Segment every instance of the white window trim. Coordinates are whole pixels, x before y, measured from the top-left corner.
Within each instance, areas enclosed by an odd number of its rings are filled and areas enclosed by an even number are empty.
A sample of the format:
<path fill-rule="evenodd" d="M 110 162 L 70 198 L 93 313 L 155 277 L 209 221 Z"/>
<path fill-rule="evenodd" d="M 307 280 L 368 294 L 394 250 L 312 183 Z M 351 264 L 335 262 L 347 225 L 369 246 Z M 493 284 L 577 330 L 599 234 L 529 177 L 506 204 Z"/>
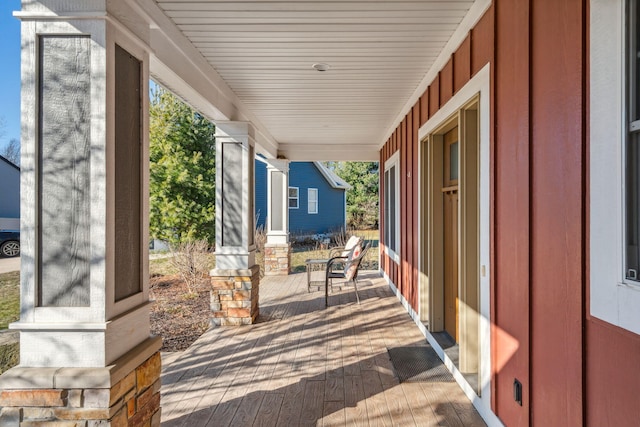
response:
<path fill-rule="evenodd" d="M 308 198 L 307 200 L 308 208 L 308 214 L 318 214 L 319 208 L 319 198 L 318 189 L 316 188 L 308 188 L 307 194 Z M 312 199 L 311 195 L 314 191 L 315 193 L 315 211 L 311 211 L 311 205 Z"/>
<path fill-rule="evenodd" d="M 640 335 L 640 286 L 635 282 L 626 282 L 624 276 L 624 160 L 626 132 L 625 65 L 626 52 L 625 41 L 625 0 L 590 0 L 590 82 L 589 145 L 590 165 L 589 174 L 590 220 L 589 224 L 590 294 L 590 312 L 592 316 Z"/>
<path fill-rule="evenodd" d="M 387 171 L 388 171 L 395 165 L 395 189 L 396 203 L 392 204 L 395 211 L 395 222 L 394 226 L 396 231 L 395 236 L 395 251 L 390 248 L 386 245 L 386 238 L 383 238 L 385 254 L 391 258 L 394 262 L 399 263 L 400 261 L 400 181 L 400 151 L 398 150 L 385 161 L 385 167 L 383 175 L 383 181 Z M 385 204 L 388 203 L 385 196 Z M 385 235 L 387 231 L 385 228 Z"/>
<path fill-rule="evenodd" d="M 288 198 L 287 205 L 290 209 L 299 209 L 300 203 L 300 198 L 299 187 L 295 187 L 289 186 L 287 194 Z M 292 189 L 296 189 L 296 197 L 291 197 L 288 191 Z M 296 206 L 297 207 L 291 207 L 290 204 L 290 200 L 294 199 L 297 201 Z"/>

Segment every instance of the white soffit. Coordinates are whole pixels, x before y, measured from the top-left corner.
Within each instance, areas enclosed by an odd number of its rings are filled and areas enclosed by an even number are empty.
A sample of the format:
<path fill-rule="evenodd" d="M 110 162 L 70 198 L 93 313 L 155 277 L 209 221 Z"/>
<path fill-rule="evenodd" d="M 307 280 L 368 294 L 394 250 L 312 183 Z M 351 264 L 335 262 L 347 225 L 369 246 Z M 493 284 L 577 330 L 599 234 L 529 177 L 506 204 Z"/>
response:
<path fill-rule="evenodd" d="M 280 145 L 280 153 L 293 160 L 378 160 L 378 148 L 401 112 L 412 99 L 430 70 L 473 5 L 473 0 L 364 1 L 360 0 L 330 1 L 300 0 L 294 1 L 242 0 L 156 0 L 159 6 L 211 65 L 230 88 Z M 311 67 L 317 63 L 327 63 L 330 68 L 322 73 Z"/>

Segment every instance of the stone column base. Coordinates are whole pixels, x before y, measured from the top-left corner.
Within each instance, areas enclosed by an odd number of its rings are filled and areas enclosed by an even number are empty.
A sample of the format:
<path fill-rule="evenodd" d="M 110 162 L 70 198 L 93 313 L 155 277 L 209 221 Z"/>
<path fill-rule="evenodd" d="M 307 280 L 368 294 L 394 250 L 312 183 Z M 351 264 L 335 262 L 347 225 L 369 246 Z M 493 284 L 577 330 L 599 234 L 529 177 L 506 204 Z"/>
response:
<path fill-rule="evenodd" d="M 267 243 L 265 246 L 264 262 L 265 270 L 265 275 L 271 276 L 282 275 L 286 275 L 290 274 L 291 268 L 291 244 L 287 243 L 281 244 L 282 243 L 273 244 Z"/>
<path fill-rule="evenodd" d="M 140 344 L 110 366 L 102 368 L 54 368 L 14 367 L 0 376 L 0 426 L 6 427 L 49 426 L 84 426 L 89 427 L 160 426 L 160 380 L 161 366 L 160 349 L 162 342 L 161 337 L 153 337 Z"/>
<path fill-rule="evenodd" d="M 260 269 L 257 264 L 247 270 L 237 270 L 215 269 L 210 272 L 212 288 L 211 295 L 211 309 L 213 313 L 212 322 L 217 325 L 226 326 L 233 326 L 254 324 L 259 314 L 259 291 Z"/>

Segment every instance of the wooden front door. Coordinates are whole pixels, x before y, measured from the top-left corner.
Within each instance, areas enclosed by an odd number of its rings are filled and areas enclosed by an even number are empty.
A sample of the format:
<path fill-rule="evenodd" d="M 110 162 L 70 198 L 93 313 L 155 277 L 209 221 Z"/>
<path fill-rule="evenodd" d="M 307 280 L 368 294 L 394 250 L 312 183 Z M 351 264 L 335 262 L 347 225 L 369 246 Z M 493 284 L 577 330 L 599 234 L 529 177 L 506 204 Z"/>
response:
<path fill-rule="evenodd" d="M 444 317 L 445 329 L 457 342 L 459 341 L 458 326 L 459 311 L 458 306 L 458 239 L 458 126 L 444 135 L 444 172 L 442 194 L 443 192 L 443 228 L 444 246 L 443 251 L 444 273 Z"/>

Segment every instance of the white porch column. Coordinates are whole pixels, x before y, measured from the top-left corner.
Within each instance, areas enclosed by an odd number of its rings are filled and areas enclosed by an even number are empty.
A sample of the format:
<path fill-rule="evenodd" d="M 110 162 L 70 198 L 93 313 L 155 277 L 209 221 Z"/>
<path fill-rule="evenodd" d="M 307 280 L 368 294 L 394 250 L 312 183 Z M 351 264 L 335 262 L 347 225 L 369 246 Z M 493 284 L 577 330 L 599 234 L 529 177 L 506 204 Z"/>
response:
<path fill-rule="evenodd" d="M 259 267 L 255 261 L 255 210 L 254 189 L 255 149 L 254 128 L 249 122 L 216 122 L 216 268 L 211 272 L 213 292 L 212 297 L 213 322 L 220 325 L 237 325 L 254 323 L 259 313 L 258 295 L 259 279 Z"/>
<path fill-rule="evenodd" d="M 288 275 L 290 271 L 291 259 L 291 246 L 289 240 L 289 216 L 288 199 L 289 177 L 289 160 L 269 159 L 267 169 L 267 241 L 265 245 L 265 275 Z"/>
<path fill-rule="evenodd" d="M 148 282 L 148 48 L 137 38 L 129 35 L 124 26 L 110 16 L 103 1 L 70 2 L 28 0 L 17 15 L 22 21 L 22 117 L 21 234 L 22 248 L 20 320 L 10 326 L 20 331 L 20 365 L 0 376 L 0 425 L 16 425 L 45 418 L 53 424 L 84 423 L 159 423 L 160 338 L 150 338 Z"/>

